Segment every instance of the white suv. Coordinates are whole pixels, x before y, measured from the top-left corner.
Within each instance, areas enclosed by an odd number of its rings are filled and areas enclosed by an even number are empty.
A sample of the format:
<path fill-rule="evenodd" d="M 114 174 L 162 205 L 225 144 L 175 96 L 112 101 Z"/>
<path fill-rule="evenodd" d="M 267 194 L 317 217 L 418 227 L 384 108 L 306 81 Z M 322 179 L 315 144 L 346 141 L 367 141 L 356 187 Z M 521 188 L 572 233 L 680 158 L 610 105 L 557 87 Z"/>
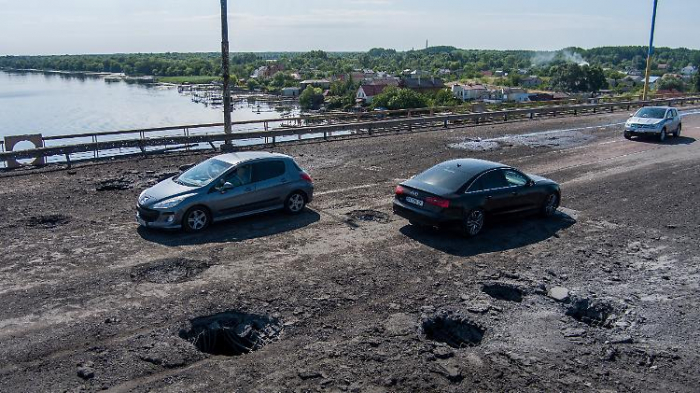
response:
<path fill-rule="evenodd" d="M 625 126 L 624 137 L 630 140 L 632 136 L 641 135 L 652 135 L 657 137 L 660 141 L 664 141 L 670 133 L 675 137 L 680 136 L 682 128 L 681 117 L 676 109 L 671 107 L 644 107 L 639 110 L 626 122 Z"/>

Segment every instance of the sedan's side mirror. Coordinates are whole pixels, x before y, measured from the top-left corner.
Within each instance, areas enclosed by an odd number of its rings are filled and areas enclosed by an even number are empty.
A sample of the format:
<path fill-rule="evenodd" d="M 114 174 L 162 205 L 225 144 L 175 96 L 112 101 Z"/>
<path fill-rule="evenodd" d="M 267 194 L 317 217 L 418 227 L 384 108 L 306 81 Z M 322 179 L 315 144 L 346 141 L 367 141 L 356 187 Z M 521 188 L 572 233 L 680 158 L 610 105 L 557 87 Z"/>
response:
<path fill-rule="evenodd" d="M 630 118 L 634 117 L 634 114 L 632 113 L 630 114 L 629 115 Z"/>

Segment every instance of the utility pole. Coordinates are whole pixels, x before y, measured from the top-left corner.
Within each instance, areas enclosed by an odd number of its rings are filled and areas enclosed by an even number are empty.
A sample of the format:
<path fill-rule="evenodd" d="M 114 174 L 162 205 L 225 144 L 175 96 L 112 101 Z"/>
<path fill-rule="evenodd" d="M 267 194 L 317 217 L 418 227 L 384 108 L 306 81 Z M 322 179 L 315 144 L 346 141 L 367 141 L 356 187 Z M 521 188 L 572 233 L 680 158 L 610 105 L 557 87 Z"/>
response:
<path fill-rule="evenodd" d="M 231 124 L 231 103 L 230 80 L 230 74 L 229 65 L 230 61 L 229 52 L 228 25 L 228 17 L 227 4 L 228 0 L 221 0 L 221 19 L 222 41 L 222 62 L 223 84 L 223 95 L 224 117 L 224 130 L 227 135 L 232 133 Z M 227 138 L 223 147 L 222 150 L 231 150 L 231 140 Z"/>
<path fill-rule="evenodd" d="M 653 44 L 654 38 L 655 26 L 656 16 L 657 10 L 658 0 L 654 0 L 651 30 L 647 61 L 646 65 L 645 82 L 642 100 L 646 101 L 648 99 L 649 87 L 649 83 L 651 68 L 651 63 L 654 50 Z"/>

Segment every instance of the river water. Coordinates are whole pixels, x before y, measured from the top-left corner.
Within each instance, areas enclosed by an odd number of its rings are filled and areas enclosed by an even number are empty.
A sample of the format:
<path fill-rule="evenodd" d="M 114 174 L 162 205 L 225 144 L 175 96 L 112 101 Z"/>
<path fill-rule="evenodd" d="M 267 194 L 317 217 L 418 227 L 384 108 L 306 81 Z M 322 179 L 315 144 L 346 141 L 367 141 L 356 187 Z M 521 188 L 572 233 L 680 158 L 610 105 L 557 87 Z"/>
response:
<path fill-rule="evenodd" d="M 189 94 L 179 94 L 176 88 L 157 85 L 133 84 L 122 82 L 107 82 L 101 77 L 31 72 L 0 72 L 0 136 L 40 133 L 45 136 L 54 135 L 98 132 L 223 122 L 223 108 L 193 102 Z M 240 100 L 234 103 L 232 121 L 238 121 L 279 118 L 284 114 L 298 113 L 298 106 L 288 103 L 284 105 Z"/>
<path fill-rule="evenodd" d="M 45 137 L 72 134 L 90 134 L 102 132 L 217 123 L 223 123 L 223 107 L 196 102 L 190 92 L 180 92 L 173 86 L 119 82 L 107 82 L 104 77 L 56 73 L 0 71 L 0 141 L 11 135 L 40 134 Z M 294 102 L 272 102 L 256 100 L 248 97 L 234 100 L 232 118 L 234 122 L 241 121 L 279 119 L 269 124 L 270 128 L 281 127 L 284 118 L 299 115 L 299 105 Z M 58 140 L 46 140 L 45 147 L 90 142 L 96 141 L 88 137 Z M 234 125 L 233 132 L 256 131 L 264 129 L 263 123 Z M 189 134 L 223 133 L 223 127 L 189 129 Z M 138 134 L 99 136 L 98 141 L 139 138 Z M 118 155 L 134 153 L 134 149 L 116 149 L 112 151 L 101 151 L 101 155 Z M 146 134 L 151 137 L 183 134 L 182 130 Z M 14 151 L 34 148 L 31 142 L 22 142 L 14 147 Z M 77 153 L 72 159 L 90 158 L 92 153 Z M 63 161 L 64 157 L 48 157 L 49 162 Z M 238 141 L 236 144 L 256 144 L 262 141 Z M 193 147 L 209 148 L 209 144 L 198 144 Z M 5 162 L 1 161 L 0 167 L 5 167 Z M 159 148 L 146 148 L 153 151 Z"/>

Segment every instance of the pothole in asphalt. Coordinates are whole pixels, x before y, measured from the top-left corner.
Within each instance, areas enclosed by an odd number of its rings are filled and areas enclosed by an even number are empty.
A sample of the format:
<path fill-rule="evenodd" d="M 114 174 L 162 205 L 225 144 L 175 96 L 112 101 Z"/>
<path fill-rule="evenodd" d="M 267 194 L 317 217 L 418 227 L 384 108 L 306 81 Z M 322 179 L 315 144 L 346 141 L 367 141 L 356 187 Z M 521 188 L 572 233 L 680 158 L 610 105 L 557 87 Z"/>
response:
<path fill-rule="evenodd" d="M 237 356 L 250 353 L 259 349 L 278 338 L 282 330 L 282 325 L 280 321 L 265 315 L 250 314 L 234 311 L 229 311 L 223 313 L 191 319 L 189 329 L 180 330 L 179 337 L 192 343 L 202 352 L 214 355 Z"/>
<path fill-rule="evenodd" d="M 439 342 L 445 343 L 454 348 L 460 348 L 479 345 L 483 338 L 486 329 L 482 327 L 467 317 L 457 313 L 445 312 L 439 312 L 423 319 L 421 327 L 423 333 L 428 339 Z"/>
<path fill-rule="evenodd" d="M 96 191 L 110 191 L 127 190 L 132 188 L 133 182 L 127 179 L 123 178 L 116 178 L 114 179 L 108 179 L 100 181 L 96 185 Z"/>
<path fill-rule="evenodd" d="M 202 261 L 198 261 L 182 258 L 167 258 L 134 267 L 131 272 L 132 281 L 139 282 L 145 281 L 158 284 L 179 283 L 191 280 L 207 270 L 211 266 L 206 262 Z"/>
<path fill-rule="evenodd" d="M 483 284 L 482 291 L 492 297 L 497 299 L 517 302 L 521 302 L 523 297 L 523 290 L 515 285 L 504 283 L 500 283 L 496 282 L 494 283 L 487 283 Z"/>
<path fill-rule="evenodd" d="M 53 214 L 49 215 L 43 215 L 34 217 L 30 217 L 27 221 L 27 226 L 33 227 L 52 228 L 68 224 L 71 220 L 70 216 L 58 214 Z"/>
<path fill-rule="evenodd" d="M 573 300 L 573 301 L 566 311 L 566 315 L 586 324 L 592 326 L 598 326 L 605 327 L 610 326 L 613 321 L 613 317 L 615 310 L 613 306 L 601 300 L 593 300 L 586 298 L 578 298 Z"/>
<path fill-rule="evenodd" d="M 384 224 L 389 222 L 389 215 L 385 213 L 374 210 L 356 210 L 350 212 L 346 214 L 349 220 L 355 221 L 368 222 L 376 222 Z"/>

